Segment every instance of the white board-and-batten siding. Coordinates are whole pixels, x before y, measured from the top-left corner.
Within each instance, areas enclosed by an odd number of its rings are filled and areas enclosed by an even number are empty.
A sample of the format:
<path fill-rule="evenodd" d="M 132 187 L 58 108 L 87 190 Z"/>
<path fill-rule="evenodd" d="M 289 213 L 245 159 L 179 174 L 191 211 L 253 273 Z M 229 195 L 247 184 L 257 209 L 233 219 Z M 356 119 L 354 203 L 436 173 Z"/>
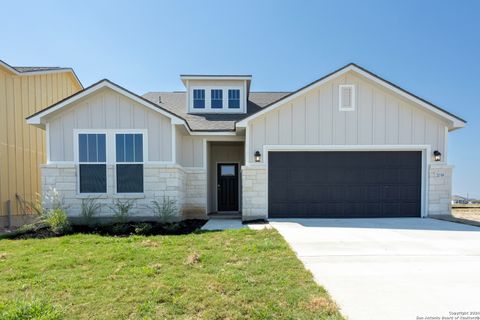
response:
<path fill-rule="evenodd" d="M 148 161 L 172 161 L 172 130 L 171 119 L 109 89 L 104 89 L 82 100 L 77 102 L 65 109 L 54 115 L 48 120 L 49 126 L 49 139 L 50 161 L 74 161 L 74 131 L 85 129 L 146 129 L 148 137 Z"/>
<path fill-rule="evenodd" d="M 249 125 L 249 162 L 254 162 L 253 155 L 258 149 L 261 153 L 264 145 L 430 145 L 433 150 L 438 150 L 445 156 L 442 160 L 446 161 L 445 144 L 447 125 L 444 121 L 403 98 L 350 72 L 324 84 L 269 112 L 252 121 Z M 340 84 L 354 84 L 356 89 L 356 105 L 354 111 L 340 111 L 338 102 L 339 96 L 339 88 Z"/>

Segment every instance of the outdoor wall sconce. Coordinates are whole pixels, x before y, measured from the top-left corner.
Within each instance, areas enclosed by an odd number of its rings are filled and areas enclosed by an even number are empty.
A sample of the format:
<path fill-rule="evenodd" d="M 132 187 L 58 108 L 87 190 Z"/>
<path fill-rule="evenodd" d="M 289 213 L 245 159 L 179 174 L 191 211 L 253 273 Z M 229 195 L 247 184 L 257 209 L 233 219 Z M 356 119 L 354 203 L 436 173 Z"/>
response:
<path fill-rule="evenodd" d="M 255 162 L 260 162 L 261 160 L 261 153 L 257 150 L 254 155 L 255 159 Z"/>
<path fill-rule="evenodd" d="M 434 160 L 438 162 L 439 161 L 441 160 L 441 153 L 437 150 L 436 149 L 433 153 L 434 156 Z"/>

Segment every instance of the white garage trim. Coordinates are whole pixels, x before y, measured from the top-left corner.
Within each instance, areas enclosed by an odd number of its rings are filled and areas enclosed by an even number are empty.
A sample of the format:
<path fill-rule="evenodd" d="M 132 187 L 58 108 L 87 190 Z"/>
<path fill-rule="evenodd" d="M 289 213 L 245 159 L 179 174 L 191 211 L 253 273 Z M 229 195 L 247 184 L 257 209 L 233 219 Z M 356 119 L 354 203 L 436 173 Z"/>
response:
<path fill-rule="evenodd" d="M 331 151 L 343 151 L 347 152 L 354 151 L 422 151 L 422 157 L 421 190 L 421 217 L 423 218 L 428 216 L 428 180 L 428 170 L 431 158 L 431 145 L 264 145 L 263 150 L 263 163 L 255 164 L 248 164 L 252 167 L 263 167 L 267 169 L 266 186 L 266 216 L 268 220 L 269 209 L 268 206 L 269 201 L 268 184 L 268 158 L 269 152 L 300 151 L 322 151 L 326 152 Z"/>

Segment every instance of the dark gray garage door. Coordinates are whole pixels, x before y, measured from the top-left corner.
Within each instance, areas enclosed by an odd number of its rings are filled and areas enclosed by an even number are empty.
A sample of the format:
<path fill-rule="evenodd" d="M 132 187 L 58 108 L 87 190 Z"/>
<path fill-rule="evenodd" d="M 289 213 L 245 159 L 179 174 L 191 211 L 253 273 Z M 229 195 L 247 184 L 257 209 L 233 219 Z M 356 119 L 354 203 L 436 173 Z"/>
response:
<path fill-rule="evenodd" d="M 419 217 L 421 213 L 421 152 L 380 152 L 269 152 L 268 192 L 269 218 L 276 218 L 299 217 L 306 218 L 356 218 L 379 217 Z"/>

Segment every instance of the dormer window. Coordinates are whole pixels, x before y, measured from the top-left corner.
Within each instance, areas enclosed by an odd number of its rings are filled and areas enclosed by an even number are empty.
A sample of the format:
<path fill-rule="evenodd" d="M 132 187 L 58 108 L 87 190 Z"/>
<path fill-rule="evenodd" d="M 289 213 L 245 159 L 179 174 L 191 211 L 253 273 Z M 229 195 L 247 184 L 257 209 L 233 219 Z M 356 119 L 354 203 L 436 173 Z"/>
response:
<path fill-rule="evenodd" d="M 193 114 L 238 114 L 247 112 L 248 97 L 250 88 L 251 75 L 181 75 L 181 79 L 187 89 L 186 108 L 187 112 Z"/>
<path fill-rule="evenodd" d="M 232 109 L 236 109 L 240 108 L 240 90 L 236 89 L 229 89 L 228 92 L 228 108 Z"/>
<path fill-rule="evenodd" d="M 223 90 L 221 89 L 212 89 L 211 92 L 211 108 L 216 109 L 222 109 L 223 107 Z"/>
<path fill-rule="evenodd" d="M 198 109 L 204 109 L 205 107 L 205 90 L 203 89 L 194 89 L 193 92 L 193 108 Z"/>

